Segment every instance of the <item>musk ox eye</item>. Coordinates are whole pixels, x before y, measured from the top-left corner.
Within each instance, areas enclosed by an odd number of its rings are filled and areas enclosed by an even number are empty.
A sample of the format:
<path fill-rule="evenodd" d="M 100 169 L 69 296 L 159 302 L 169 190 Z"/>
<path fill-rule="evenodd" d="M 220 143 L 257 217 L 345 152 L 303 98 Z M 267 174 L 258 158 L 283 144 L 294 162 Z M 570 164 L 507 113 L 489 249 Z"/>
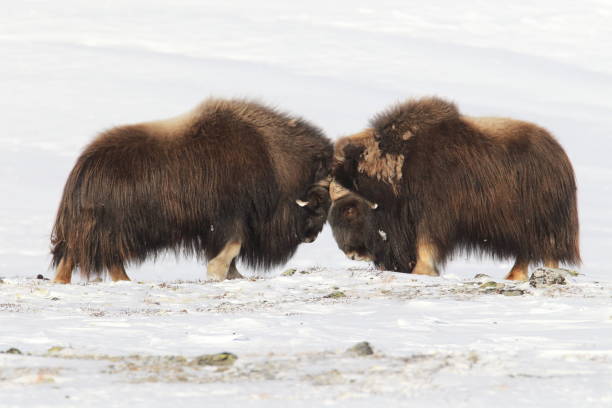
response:
<path fill-rule="evenodd" d="M 358 215 L 358 211 L 356 207 L 354 206 L 348 206 L 343 209 L 342 213 L 344 218 L 351 220 L 355 219 Z"/>

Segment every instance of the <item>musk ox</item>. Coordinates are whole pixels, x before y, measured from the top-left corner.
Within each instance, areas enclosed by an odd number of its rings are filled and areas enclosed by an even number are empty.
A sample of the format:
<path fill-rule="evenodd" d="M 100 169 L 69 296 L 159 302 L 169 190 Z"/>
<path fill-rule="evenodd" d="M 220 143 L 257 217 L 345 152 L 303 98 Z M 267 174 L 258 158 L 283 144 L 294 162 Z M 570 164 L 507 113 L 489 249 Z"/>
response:
<path fill-rule="evenodd" d="M 398 104 L 375 116 L 366 131 L 338 140 L 335 146 L 329 222 L 338 245 L 352 259 L 369 260 L 384 269 L 437 276 L 439 267 L 456 252 L 488 254 L 498 259 L 511 258 L 516 261 L 506 279 L 526 280 L 529 264 L 542 262 L 548 267 L 557 267 L 560 262 L 571 264 L 580 263 L 575 179 L 571 164 L 563 149 L 547 131 L 531 123 L 503 118 L 478 118 L 461 115 L 453 103 L 433 97 Z"/>
<path fill-rule="evenodd" d="M 75 267 L 87 278 L 108 273 L 113 280 L 129 280 L 124 268 L 127 263 L 137 263 L 167 250 L 204 257 L 208 260 L 207 277 L 218 280 L 241 277 L 234 264 L 238 258 L 253 267 L 267 267 L 286 262 L 301 242 L 313 242 L 325 223 L 330 204 L 328 189 L 334 147 L 320 130 L 301 118 L 288 115 L 251 101 L 209 99 L 187 114 L 172 119 L 117 127 L 102 133 L 88 145 L 78 159 L 67 180 L 52 233 L 52 265 L 57 268 L 55 282 L 69 283 Z"/>

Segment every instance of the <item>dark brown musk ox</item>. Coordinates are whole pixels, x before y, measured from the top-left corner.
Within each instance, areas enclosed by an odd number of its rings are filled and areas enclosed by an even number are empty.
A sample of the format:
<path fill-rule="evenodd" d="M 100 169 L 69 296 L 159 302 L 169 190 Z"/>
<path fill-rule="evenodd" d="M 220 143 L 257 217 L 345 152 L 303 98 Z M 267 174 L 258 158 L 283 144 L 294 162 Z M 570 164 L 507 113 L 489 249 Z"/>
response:
<path fill-rule="evenodd" d="M 55 282 L 69 283 L 76 267 L 87 279 L 108 273 L 113 280 L 129 280 L 124 268 L 128 263 L 138 263 L 169 250 L 208 259 L 208 278 L 217 280 L 240 277 L 234 262 L 239 259 L 256 268 L 265 268 L 286 262 L 302 242 L 313 242 L 326 221 L 330 203 L 328 188 L 334 147 L 320 130 L 302 119 L 250 101 L 209 99 L 187 114 L 172 119 L 117 127 L 101 133 L 82 152 L 70 174 L 64 189 L 52 234 L 52 265 L 57 268 Z"/>
<path fill-rule="evenodd" d="M 461 115 L 453 103 L 433 97 L 398 104 L 375 116 L 366 130 L 338 140 L 335 146 L 333 176 L 330 192 L 332 200 L 329 221 L 338 246 L 351 258 L 372 261 L 382 269 L 438 276 L 438 268 L 456 252 L 488 254 L 497 259 L 512 258 L 515 262 L 506 279 L 526 280 L 530 263 L 542 263 L 549 267 L 558 267 L 559 263 L 579 264 L 578 225 L 575 179 L 571 164 L 562 147 L 546 130 L 531 123 L 505 118 L 478 118 Z"/>

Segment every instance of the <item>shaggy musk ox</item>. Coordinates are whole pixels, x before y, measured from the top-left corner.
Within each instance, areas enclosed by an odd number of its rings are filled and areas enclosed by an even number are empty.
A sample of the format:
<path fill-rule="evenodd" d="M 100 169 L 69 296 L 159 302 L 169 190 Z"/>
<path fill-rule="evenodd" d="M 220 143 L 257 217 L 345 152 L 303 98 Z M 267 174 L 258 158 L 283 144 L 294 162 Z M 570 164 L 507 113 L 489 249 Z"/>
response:
<path fill-rule="evenodd" d="M 372 261 L 381 268 L 436 276 L 440 266 L 456 251 L 485 253 L 497 258 L 512 258 L 517 260 L 506 279 L 527 280 L 528 264 L 541 262 L 552 268 L 561 263 L 580 264 L 576 194 L 576 187 L 572 167 L 563 149 L 547 131 L 531 123 L 501 118 L 476 118 L 461 115 L 453 104 L 438 98 L 424 98 L 399 104 L 374 117 L 369 128 L 357 134 L 340 139 L 335 146 L 334 180 L 330 188 L 332 203 L 329 220 L 338 245 L 350 258 Z"/>
<path fill-rule="evenodd" d="M 99 135 L 81 154 L 69 176 L 62 197 L 52 235 L 53 266 L 57 267 L 55 282 L 68 283 L 75 268 L 88 278 L 107 272 L 113 280 L 128 280 L 124 267 L 127 263 L 138 262 L 167 250 L 209 258 L 207 277 L 218 280 L 241 277 L 234 264 L 237 258 L 254 267 L 265 267 L 286 262 L 301 242 L 313 242 L 325 223 L 330 203 L 328 190 L 333 151 L 332 144 L 321 131 L 304 120 L 249 101 L 209 99 L 189 113 L 173 119 L 116 127 Z"/>

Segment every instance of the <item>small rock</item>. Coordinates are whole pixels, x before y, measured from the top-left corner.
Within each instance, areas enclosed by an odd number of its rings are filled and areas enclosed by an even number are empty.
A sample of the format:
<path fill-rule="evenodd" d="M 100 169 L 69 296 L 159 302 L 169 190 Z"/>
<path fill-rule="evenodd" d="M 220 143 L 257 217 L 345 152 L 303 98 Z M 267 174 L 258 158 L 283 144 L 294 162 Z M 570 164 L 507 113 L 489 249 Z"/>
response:
<path fill-rule="evenodd" d="M 0 284 L 3 284 L 4 282 L 4 280 L 0 278 Z"/>
<path fill-rule="evenodd" d="M 61 352 L 65 348 L 61 346 L 51 346 L 47 351 L 48 354 L 55 354 Z"/>
<path fill-rule="evenodd" d="M 21 355 L 23 354 L 19 349 L 12 347 L 2 353 L 8 354 L 12 354 Z"/>
<path fill-rule="evenodd" d="M 474 276 L 474 279 L 480 280 L 487 279 L 491 280 L 491 276 L 487 275 L 488 274 L 479 273 Z"/>
<path fill-rule="evenodd" d="M 232 353 L 226 352 L 221 353 L 205 355 L 200 356 L 195 359 L 196 364 L 200 366 L 225 366 L 232 365 L 236 361 L 238 357 Z"/>
<path fill-rule="evenodd" d="M 363 341 L 356 344 L 348 349 L 347 350 L 346 352 L 352 354 L 360 356 L 365 356 L 374 354 L 374 352 L 371 346 L 367 341 Z"/>
<path fill-rule="evenodd" d="M 53 297 L 49 300 L 54 301 L 58 301 L 61 299 L 57 297 Z"/>
<path fill-rule="evenodd" d="M 347 296 L 341 291 L 334 291 L 329 294 L 323 297 L 326 298 L 342 298 Z"/>
<path fill-rule="evenodd" d="M 513 289 L 511 290 L 505 290 L 501 291 L 502 294 L 506 296 L 520 296 L 525 294 L 525 291 L 517 289 Z"/>
<path fill-rule="evenodd" d="M 295 269 L 289 269 L 285 271 L 280 275 L 285 276 L 292 276 L 298 271 Z"/>
<path fill-rule="evenodd" d="M 498 283 L 493 281 L 489 281 L 480 285 L 479 288 L 484 289 L 501 289 L 505 286 L 504 285 L 503 283 Z"/>
<path fill-rule="evenodd" d="M 569 274 L 565 270 L 553 268 L 537 268 L 532 274 L 530 278 L 529 277 L 529 282 L 532 287 L 543 287 L 553 285 L 566 285 L 566 276 Z"/>
<path fill-rule="evenodd" d="M 49 278 L 45 278 L 42 274 L 38 274 L 36 278 L 36 279 L 41 280 L 49 280 Z"/>

